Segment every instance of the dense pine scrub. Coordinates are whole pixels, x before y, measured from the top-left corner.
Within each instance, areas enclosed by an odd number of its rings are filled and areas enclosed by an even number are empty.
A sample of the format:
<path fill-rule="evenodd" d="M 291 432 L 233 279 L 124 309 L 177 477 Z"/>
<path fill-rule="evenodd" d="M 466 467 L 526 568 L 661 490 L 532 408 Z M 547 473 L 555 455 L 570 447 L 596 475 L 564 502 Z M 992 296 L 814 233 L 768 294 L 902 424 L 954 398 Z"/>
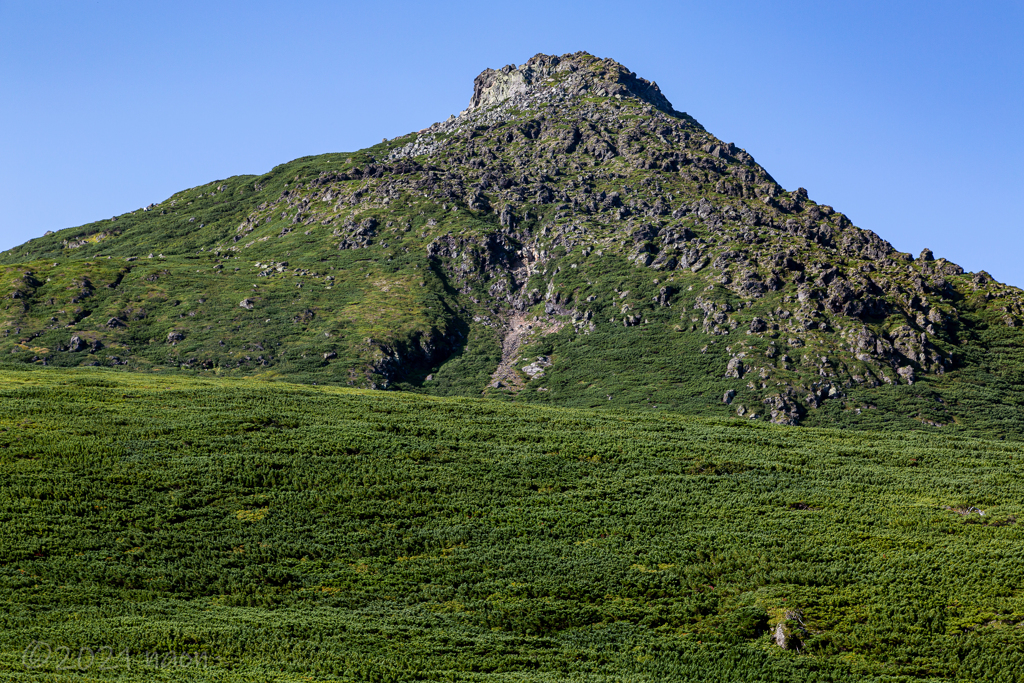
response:
<path fill-rule="evenodd" d="M 558 408 L 501 401 L 270 383 L 255 379 L 204 379 L 93 369 L 28 368 L 0 373 L 0 669 L 5 680 L 436 681 L 1016 681 L 1024 679 L 1024 551 L 1020 524 L 1024 494 L 1021 444 L 963 437 L 780 427 L 758 422 L 687 417 L 672 413 Z"/>

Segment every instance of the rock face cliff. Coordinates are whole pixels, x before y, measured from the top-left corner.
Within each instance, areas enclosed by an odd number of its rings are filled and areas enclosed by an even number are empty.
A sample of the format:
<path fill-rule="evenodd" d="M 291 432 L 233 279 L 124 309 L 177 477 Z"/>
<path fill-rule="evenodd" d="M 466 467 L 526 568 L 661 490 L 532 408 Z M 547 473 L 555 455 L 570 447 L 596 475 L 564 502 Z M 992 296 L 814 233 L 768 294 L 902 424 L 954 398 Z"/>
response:
<path fill-rule="evenodd" d="M 562 57 L 538 54 L 519 67 L 509 65 L 497 71 L 488 68 L 474 80 L 474 90 L 468 110 L 500 103 L 516 96 L 525 95 L 530 89 L 557 86 L 562 93 L 571 96 L 597 95 L 603 97 L 633 97 L 668 113 L 676 113 L 655 83 L 641 78 L 613 60 L 600 60 L 598 69 L 586 69 L 592 62 L 591 55 L 582 52 Z"/>
<path fill-rule="evenodd" d="M 195 188 L 136 212 L 39 238 L 2 255 L 5 305 L 0 351 L 16 362 L 181 368 L 197 372 L 267 372 L 300 380 L 582 405 L 640 405 L 798 424 L 890 425 L 1019 435 L 1022 293 L 925 251 L 915 259 L 799 188 L 786 191 L 744 149 L 714 137 L 687 114 L 676 111 L 657 86 L 612 60 L 579 53 L 560 56 L 537 55 L 522 65 L 481 72 L 464 113 L 360 152 L 299 159 L 260 177 L 241 176 Z"/>

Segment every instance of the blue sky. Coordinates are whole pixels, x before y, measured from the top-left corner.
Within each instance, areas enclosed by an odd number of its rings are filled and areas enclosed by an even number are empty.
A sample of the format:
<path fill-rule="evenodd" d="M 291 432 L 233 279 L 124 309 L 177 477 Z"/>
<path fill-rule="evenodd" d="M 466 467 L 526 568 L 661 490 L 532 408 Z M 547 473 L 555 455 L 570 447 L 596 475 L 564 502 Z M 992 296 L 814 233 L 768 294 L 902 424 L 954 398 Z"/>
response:
<path fill-rule="evenodd" d="M 658 85 L 677 109 L 690 113 L 715 135 L 747 149 L 786 188 L 806 187 L 812 199 L 844 211 L 860 227 L 872 229 L 899 249 L 917 254 L 925 247 L 973 271 L 985 269 L 1001 280 L 1024 287 L 1024 213 L 1016 207 L 1024 192 L 1024 48 L 1024 2 L 994 0 L 974 6 L 960 2 L 628 2 L 406 3 L 139 2 L 0 0 L 0 250 L 41 234 L 133 210 L 182 189 L 236 174 L 257 174 L 298 156 L 357 149 L 428 125 L 466 107 L 478 72 L 524 61 L 539 52 L 560 54 L 580 50 L 615 59 Z"/>

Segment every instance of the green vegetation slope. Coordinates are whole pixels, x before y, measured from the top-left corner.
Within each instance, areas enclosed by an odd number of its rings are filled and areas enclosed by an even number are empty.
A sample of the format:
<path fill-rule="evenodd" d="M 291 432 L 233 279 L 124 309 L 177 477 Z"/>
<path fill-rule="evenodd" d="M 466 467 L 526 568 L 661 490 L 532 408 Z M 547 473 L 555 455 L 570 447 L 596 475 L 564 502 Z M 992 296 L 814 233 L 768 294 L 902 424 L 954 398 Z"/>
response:
<path fill-rule="evenodd" d="M 1019 520 L 1024 492 L 1021 445 L 960 437 L 787 428 L 751 421 L 705 419 L 661 413 L 518 406 L 496 401 L 265 382 L 32 367 L 0 374 L 0 664 L 5 680 L 435 681 L 1020 681 L 1024 670 L 1024 565 Z"/>

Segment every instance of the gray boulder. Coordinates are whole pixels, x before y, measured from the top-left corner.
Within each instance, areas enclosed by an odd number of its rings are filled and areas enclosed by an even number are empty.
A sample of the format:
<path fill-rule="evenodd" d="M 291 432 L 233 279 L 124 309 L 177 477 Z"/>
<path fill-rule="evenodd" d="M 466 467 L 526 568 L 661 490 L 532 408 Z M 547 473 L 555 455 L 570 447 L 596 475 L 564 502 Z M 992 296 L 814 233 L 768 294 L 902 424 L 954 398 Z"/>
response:
<path fill-rule="evenodd" d="M 910 366 L 905 366 L 897 369 L 897 374 L 905 380 L 909 384 L 914 384 L 914 369 Z"/>
<path fill-rule="evenodd" d="M 549 358 L 545 356 L 539 356 L 536 361 L 522 368 L 523 372 L 527 374 L 532 379 L 537 379 L 544 376 L 544 368 L 552 366 Z"/>

